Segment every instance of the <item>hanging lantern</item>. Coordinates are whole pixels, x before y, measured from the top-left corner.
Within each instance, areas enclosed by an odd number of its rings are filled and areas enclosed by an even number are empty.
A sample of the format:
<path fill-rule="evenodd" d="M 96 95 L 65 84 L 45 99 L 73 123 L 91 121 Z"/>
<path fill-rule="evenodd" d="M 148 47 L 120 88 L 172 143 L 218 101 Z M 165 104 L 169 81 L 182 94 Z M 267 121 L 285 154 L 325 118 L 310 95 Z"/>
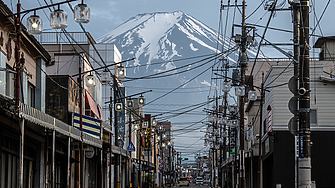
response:
<path fill-rule="evenodd" d="M 123 110 L 123 106 L 122 103 L 116 103 L 115 106 L 115 111 L 118 111 L 119 112 Z"/>
<path fill-rule="evenodd" d="M 222 91 L 226 93 L 230 91 L 231 87 L 231 82 L 224 82 L 222 86 Z"/>
<path fill-rule="evenodd" d="M 157 121 L 154 117 L 152 121 L 152 125 L 154 128 L 157 124 Z"/>
<path fill-rule="evenodd" d="M 236 87 L 235 90 L 235 95 L 241 97 L 245 95 L 245 87 L 243 86 L 238 86 L 240 87 Z"/>
<path fill-rule="evenodd" d="M 78 23 L 88 23 L 90 20 L 90 9 L 87 5 L 82 3 L 83 4 L 79 4 L 75 6 L 74 11 L 74 20 Z"/>
<path fill-rule="evenodd" d="M 117 76 L 119 80 L 125 80 L 126 74 L 126 69 L 121 65 L 122 66 L 118 66 L 117 69 Z"/>
<path fill-rule="evenodd" d="M 111 76 L 109 71 L 105 70 L 104 70 L 101 75 L 101 79 L 102 83 L 109 83 L 111 80 Z"/>
<path fill-rule="evenodd" d="M 143 128 L 148 128 L 148 121 L 144 121 L 143 124 Z"/>
<path fill-rule="evenodd" d="M 86 75 L 87 82 L 87 86 L 94 86 L 95 84 L 95 80 L 93 75 L 91 74 L 87 76 Z"/>
<path fill-rule="evenodd" d="M 58 6 L 58 9 L 59 10 L 56 10 L 50 13 L 50 26 L 55 29 L 65 29 L 68 25 L 68 14 L 62 10 L 61 11 Z"/>
<path fill-rule="evenodd" d="M 138 99 L 138 103 L 141 107 L 142 106 L 145 104 L 145 98 L 141 95 Z"/>
<path fill-rule="evenodd" d="M 133 108 L 134 107 L 134 103 L 132 99 L 127 99 L 127 107 L 129 108 Z"/>
<path fill-rule="evenodd" d="M 42 19 L 34 13 L 34 15 L 32 15 L 28 18 L 27 19 L 27 29 L 30 34 L 37 35 L 42 33 Z"/>
<path fill-rule="evenodd" d="M 257 100 L 257 92 L 254 90 L 250 90 L 248 93 L 248 98 L 250 101 L 254 101 Z"/>

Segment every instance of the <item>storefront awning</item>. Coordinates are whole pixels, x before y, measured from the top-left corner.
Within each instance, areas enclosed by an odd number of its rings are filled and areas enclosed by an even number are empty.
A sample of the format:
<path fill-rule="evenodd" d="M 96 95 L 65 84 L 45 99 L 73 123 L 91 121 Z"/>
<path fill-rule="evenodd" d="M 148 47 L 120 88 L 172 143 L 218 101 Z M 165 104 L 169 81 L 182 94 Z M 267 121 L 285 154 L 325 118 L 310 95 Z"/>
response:
<path fill-rule="evenodd" d="M 101 119 L 100 113 L 99 112 L 98 107 L 96 103 L 89 93 L 85 90 L 85 98 L 86 102 L 89 104 L 91 111 L 99 118 L 97 119 Z"/>

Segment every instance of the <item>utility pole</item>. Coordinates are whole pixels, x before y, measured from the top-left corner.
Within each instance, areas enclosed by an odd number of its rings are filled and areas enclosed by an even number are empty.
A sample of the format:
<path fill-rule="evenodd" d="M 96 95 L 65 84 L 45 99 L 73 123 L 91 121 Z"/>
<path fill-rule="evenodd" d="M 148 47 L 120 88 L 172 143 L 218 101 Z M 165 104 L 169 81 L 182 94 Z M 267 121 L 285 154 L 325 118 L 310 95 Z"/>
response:
<path fill-rule="evenodd" d="M 246 4 L 245 0 L 243 0 L 242 5 L 242 27 L 241 48 L 241 52 L 239 58 L 241 74 L 241 77 L 240 84 L 244 84 L 245 82 L 245 74 L 247 63 L 247 58 L 246 49 L 247 41 L 246 22 L 245 24 L 246 16 L 246 12 L 245 14 L 246 8 Z M 244 96 L 241 96 L 239 100 L 239 104 L 240 124 L 239 128 L 240 134 L 239 140 L 240 144 L 240 153 L 239 151 L 240 159 L 239 157 L 240 163 L 240 172 L 239 170 L 240 177 L 240 181 L 241 187 L 244 187 L 245 183 L 245 174 L 243 161 L 244 155 L 244 105 L 245 99 L 244 101 Z"/>
<path fill-rule="evenodd" d="M 114 187 L 116 188 L 120 188 L 120 161 L 121 163 L 119 154 L 115 154 L 115 161 L 116 163 L 114 167 Z M 118 136 L 119 138 L 118 130 L 117 113 L 117 112 L 113 107 L 114 113 L 114 121 L 115 139 L 115 145 L 118 146 Z M 114 99 L 114 105 L 113 105 L 115 108 L 117 100 L 118 84 L 115 76 L 113 76 L 113 81 Z"/>
<path fill-rule="evenodd" d="M 297 91 L 298 91 L 298 84 L 299 70 L 298 66 L 299 58 L 299 40 L 300 32 L 299 34 L 300 15 L 299 6 L 293 1 L 289 2 L 291 5 L 293 12 L 293 41 L 294 45 L 293 50 L 294 48 L 293 57 L 295 61 L 294 62 L 294 73 L 292 79 L 293 77 L 293 79 L 289 81 L 294 83 L 290 83 L 293 84 L 292 89 L 294 96 L 293 102 L 294 101 L 298 102 L 299 95 Z M 295 187 L 297 188 L 298 187 L 299 177 L 299 172 L 298 174 L 299 168 L 298 161 L 298 157 L 295 153 L 294 158 L 295 156 Z M 292 120 L 292 125 L 291 125 L 292 127 L 294 123 L 294 129 L 298 129 L 297 123 L 298 125 L 299 113 L 298 109 L 292 109 L 294 110 L 290 112 L 292 112 L 294 116 L 290 121 Z M 297 134 L 297 130 L 294 130 L 295 141 L 294 146 L 295 144 L 295 148 L 300 148 L 296 141 L 298 137 Z M 298 104 L 294 105 L 298 108 Z"/>
<path fill-rule="evenodd" d="M 224 136 L 223 143 L 221 146 L 221 149 L 223 144 L 223 155 L 219 158 L 221 158 L 220 163 L 220 168 L 222 164 L 222 159 L 226 159 L 225 160 L 230 156 L 227 156 L 226 136 Z M 224 101 L 223 114 L 223 118 L 226 118 L 227 114 L 228 103 L 227 98 L 227 92 L 225 92 L 224 95 Z M 226 186 L 228 181 L 226 181 L 223 174 L 223 170 L 222 168 L 221 177 L 221 187 L 222 187 Z M 225 82 L 227 82 L 228 71 L 229 67 L 229 63 L 227 61 L 225 65 Z M 226 127 L 226 123 L 224 120 L 224 133 L 226 133 L 227 125 Z M 229 134 L 230 131 L 228 131 L 228 139 L 230 139 Z M 228 171 L 226 167 L 225 173 L 229 172 Z M 230 141 L 229 144 L 228 148 L 230 149 Z M 228 149 L 228 153 L 230 152 Z"/>
<path fill-rule="evenodd" d="M 299 44 L 300 48 L 299 67 L 299 88 L 298 92 L 300 96 L 299 97 L 299 128 L 298 132 L 299 138 L 299 145 L 300 143 L 299 152 L 298 165 L 299 188 L 311 188 L 311 157 L 310 136 L 311 132 L 310 131 L 310 83 L 309 60 L 309 4 L 309 0 L 300 0 L 300 16 L 301 14 L 300 23 L 300 37 Z"/>
<path fill-rule="evenodd" d="M 261 95 L 260 106 L 260 110 L 259 131 L 259 148 L 258 165 L 258 188 L 261 188 L 261 177 L 262 159 L 262 134 L 263 120 L 262 116 L 263 114 L 263 110 L 264 92 L 264 71 L 262 74 Z"/>
<path fill-rule="evenodd" d="M 109 174 L 110 172 L 109 179 L 109 186 L 107 187 L 111 187 L 112 177 L 112 150 L 113 139 L 112 126 L 111 127 L 111 133 L 109 134 L 110 136 L 109 141 L 110 139 L 110 166 L 109 170 L 110 168 Z M 110 113 L 110 125 L 113 125 L 113 121 L 112 119 L 113 115 L 113 111 L 111 110 L 113 110 L 112 106 L 114 105 L 112 105 L 113 97 L 112 99 L 113 95 L 113 91 L 111 87 L 110 90 L 110 101 L 111 101 L 109 106 L 111 107 L 109 107 Z"/>

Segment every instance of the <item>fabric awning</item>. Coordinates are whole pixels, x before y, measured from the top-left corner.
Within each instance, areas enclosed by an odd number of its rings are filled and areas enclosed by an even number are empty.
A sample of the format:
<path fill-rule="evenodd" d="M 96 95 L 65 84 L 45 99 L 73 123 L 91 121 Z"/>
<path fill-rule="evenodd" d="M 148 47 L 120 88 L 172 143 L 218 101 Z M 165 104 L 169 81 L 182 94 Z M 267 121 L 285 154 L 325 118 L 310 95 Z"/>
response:
<path fill-rule="evenodd" d="M 98 108 L 98 107 L 94 100 L 86 90 L 85 91 L 85 99 L 86 101 L 89 105 L 92 112 L 96 115 L 98 119 L 102 119 L 101 118 Z"/>
<path fill-rule="evenodd" d="M 98 109 L 100 114 L 101 120 L 105 121 L 104 114 L 103 116 L 102 107 L 101 109 L 100 105 L 98 105 Z"/>

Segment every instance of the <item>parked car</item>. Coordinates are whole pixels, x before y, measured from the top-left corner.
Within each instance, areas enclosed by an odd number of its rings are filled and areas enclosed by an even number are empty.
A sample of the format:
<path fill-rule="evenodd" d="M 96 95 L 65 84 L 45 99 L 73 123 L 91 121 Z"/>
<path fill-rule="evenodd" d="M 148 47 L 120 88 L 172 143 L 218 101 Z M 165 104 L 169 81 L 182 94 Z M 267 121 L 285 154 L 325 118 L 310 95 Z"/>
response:
<path fill-rule="evenodd" d="M 204 182 L 202 177 L 197 177 L 195 181 L 196 181 L 196 185 L 197 184 L 203 185 Z"/>
<path fill-rule="evenodd" d="M 182 186 L 189 186 L 189 182 L 190 183 L 188 179 L 186 178 L 180 178 L 179 180 L 179 184 L 180 188 Z"/>
<path fill-rule="evenodd" d="M 210 180 L 209 179 L 205 179 L 204 182 L 206 184 L 210 184 Z"/>

